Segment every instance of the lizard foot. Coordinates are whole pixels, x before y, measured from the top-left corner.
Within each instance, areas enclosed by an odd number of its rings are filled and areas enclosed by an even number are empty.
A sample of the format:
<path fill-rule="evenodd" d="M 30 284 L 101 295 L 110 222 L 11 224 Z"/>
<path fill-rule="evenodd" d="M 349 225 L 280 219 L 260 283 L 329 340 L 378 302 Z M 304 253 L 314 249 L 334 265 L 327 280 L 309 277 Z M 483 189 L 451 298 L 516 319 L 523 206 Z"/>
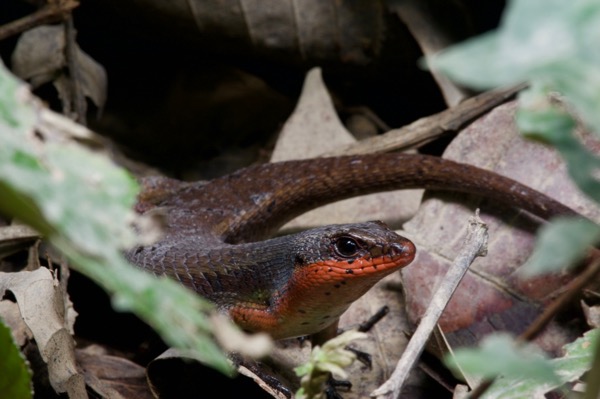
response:
<path fill-rule="evenodd" d="M 368 368 L 371 369 L 372 367 L 372 358 L 371 354 L 348 346 L 344 348 L 354 353 L 356 355 L 356 359 L 359 361 Z"/>
<path fill-rule="evenodd" d="M 344 388 L 345 391 L 349 391 L 352 386 L 352 382 L 345 380 L 337 380 L 330 376 L 326 384 L 325 393 L 327 399 L 343 399 L 343 398 L 338 391 L 339 388 Z"/>

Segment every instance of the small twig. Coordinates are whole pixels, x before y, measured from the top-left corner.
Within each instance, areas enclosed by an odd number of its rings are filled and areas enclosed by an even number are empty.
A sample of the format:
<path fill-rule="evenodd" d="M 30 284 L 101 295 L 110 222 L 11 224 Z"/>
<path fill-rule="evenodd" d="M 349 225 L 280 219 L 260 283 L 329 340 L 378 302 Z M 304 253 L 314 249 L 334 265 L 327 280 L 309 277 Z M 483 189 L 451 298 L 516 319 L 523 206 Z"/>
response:
<path fill-rule="evenodd" d="M 546 307 L 542 314 L 536 318 L 529 328 L 517 338 L 522 341 L 532 341 L 543 330 L 554 317 L 557 314 L 570 304 L 581 295 L 581 290 L 592 282 L 600 272 L 600 251 L 593 250 L 597 253 L 592 259 L 588 267 L 578 276 L 569 282 L 564 292 L 554 301 L 550 305 Z"/>
<path fill-rule="evenodd" d="M 79 6 L 79 2 L 74 0 L 65 0 L 65 1 L 49 3 L 35 12 L 24 17 L 11 22 L 4 25 L 0 26 L 0 40 L 2 40 L 30 29 L 34 27 L 63 20 L 68 17 L 73 9 Z"/>
<path fill-rule="evenodd" d="M 533 340 L 548 324 L 555 316 L 581 294 L 581 290 L 595 280 L 600 273 L 600 251 L 594 249 L 592 255 L 589 265 L 583 272 L 569 283 L 565 291 L 558 298 L 545 308 L 544 312 L 534 320 L 527 330 L 517 337 L 517 342 L 525 342 Z M 469 395 L 469 399 L 478 399 L 492 384 L 495 379 L 488 379 L 481 382 Z"/>
<path fill-rule="evenodd" d="M 487 249 L 488 232 L 487 227 L 479 218 L 479 213 L 477 209 L 476 215 L 469 220 L 467 235 L 464 245 L 433 296 L 431 302 L 414 334 L 410 340 L 391 377 L 371 394 L 372 397 L 387 398 L 397 398 L 408 375 L 421 354 L 427 341 L 454 292 L 474 259 L 479 256 L 485 256 Z"/>
<path fill-rule="evenodd" d="M 367 320 L 363 322 L 359 325 L 358 330 L 360 332 L 366 332 L 370 331 L 372 327 L 376 324 L 384 317 L 389 313 L 389 308 L 387 305 L 382 307 L 374 314 Z"/>
<path fill-rule="evenodd" d="M 329 156 L 349 155 L 402 150 L 419 147 L 447 133 L 459 131 L 480 116 L 511 98 L 527 85 L 522 84 L 502 90 L 489 91 L 468 99 L 456 106 L 441 112 L 418 120 L 410 124 L 398 129 L 391 130 L 384 134 L 363 140 L 327 154 Z"/>

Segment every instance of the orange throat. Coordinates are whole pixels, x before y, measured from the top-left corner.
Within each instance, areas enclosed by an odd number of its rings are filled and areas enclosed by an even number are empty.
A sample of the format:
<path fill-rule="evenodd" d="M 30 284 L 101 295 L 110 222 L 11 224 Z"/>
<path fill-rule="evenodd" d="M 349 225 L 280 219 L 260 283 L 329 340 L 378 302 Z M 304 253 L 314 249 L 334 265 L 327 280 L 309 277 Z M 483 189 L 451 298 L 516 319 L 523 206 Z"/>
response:
<path fill-rule="evenodd" d="M 409 256 L 395 256 L 365 257 L 351 261 L 329 260 L 297 267 L 287 285 L 273 295 L 269 306 L 259 306 L 255 304 L 241 304 L 229 310 L 229 314 L 236 323 L 246 330 L 267 332 L 275 339 L 288 338 L 312 334 L 322 330 L 336 321 L 351 304 L 365 293 L 382 278 L 410 264 L 414 257 L 414 253 Z"/>

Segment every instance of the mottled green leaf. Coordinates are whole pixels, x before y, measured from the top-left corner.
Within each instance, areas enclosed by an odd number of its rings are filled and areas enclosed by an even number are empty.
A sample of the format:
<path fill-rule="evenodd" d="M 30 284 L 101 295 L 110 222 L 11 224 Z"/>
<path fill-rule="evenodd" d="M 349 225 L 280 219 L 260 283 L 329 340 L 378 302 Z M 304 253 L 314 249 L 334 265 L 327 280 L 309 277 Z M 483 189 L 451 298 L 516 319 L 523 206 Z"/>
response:
<path fill-rule="evenodd" d="M 550 360 L 538 349 L 532 345 L 518 346 L 511 336 L 499 333 L 490 335 L 483 339 L 478 349 L 460 349 L 456 350 L 453 357 L 447 356 L 444 361 L 451 368 L 456 368 L 457 363 L 465 373 L 487 378 L 494 377 L 500 375 L 507 379 L 514 380 L 524 378 L 538 383 L 543 382 L 556 382 L 557 378 Z"/>
<path fill-rule="evenodd" d="M 503 378 L 497 379 L 481 398 L 484 399 L 508 399 L 541 398 L 548 392 L 558 389 L 566 383 L 575 381 L 580 378 L 591 368 L 595 347 L 598 343 L 600 336 L 600 330 L 596 329 L 588 332 L 582 337 L 568 344 L 563 347 L 564 356 L 548 361 L 558 378 L 554 381 L 549 380 L 542 382 L 522 376 L 521 378 Z M 488 359 L 488 362 L 495 363 L 495 359 Z"/>
<path fill-rule="evenodd" d="M 600 329 L 595 329 L 587 332 L 580 338 L 564 346 L 563 351 L 565 355 L 552 361 L 556 371 L 562 381 L 567 382 L 573 381 L 580 377 L 591 368 L 594 352 L 600 338 Z"/>
<path fill-rule="evenodd" d="M 585 147 L 573 134 L 575 123 L 571 116 L 562 110 L 549 104 L 535 105 L 531 106 L 531 100 L 526 103 L 531 107 L 519 109 L 516 116 L 517 123 L 522 132 L 528 137 L 551 144 L 559 151 L 565 161 L 570 176 L 583 192 L 596 201 L 600 200 L 600 183 L 597 178 L 600 167 L 600 159 L 589 151 Z"/>
<path fill-rule="evenodd" d="M 538 234 L 537 244 L 530 258 L 526 263 L 518 272 L 524 277 L 528 277 L 545 273 L 557 272 L 575 264 L 585 256 L 587 248 L 594 245 L 600 241 L 600 227 L 594 223 L 584 219 L 576 218 L 559 218 L 541 228 Z"/>
<path fill-rule="evenodd" d="M 43 140 L 33 130 L 40 111 L 24 85 L 20 85 L 0 63 L 0 166 L 0 211 L 13 216 L 28 224 L 44 235 L 72 261 L 74 267 L 94 280 L 112 295 L 114 304 L 121 310 L 134 312 L 157 330 L 166 341 L 177 348 L 193 351 L 199 359 L 225 373 L 232 374 L 233 367 L 214 340 L 213 326 L 208 316 L 215 309 L 210 303 L 171 280 L 158 279 L 128 264 L 121 251 L 133 244 L 138 237 L 131 225 L 138 217 L 132 209 L 138 190 L 137 183 L 127 172 L 113 164 L 108 158 L 70 140 Z"/>
<path fill-rule="evenodd" d="M 496 30 L 452 47 L 427 61 L 430 65 L 465 85 L 482 89 L 528 81 L 532 83 L 540 84 L 564 94 L 590 126 L 600 127 L 600 113 L 596 111 L 600 105 L 600 52 L 597 45 L 600 35 L 600 2 L 593 0 L 513 0 L 508 2 L 500 27 Z"/>

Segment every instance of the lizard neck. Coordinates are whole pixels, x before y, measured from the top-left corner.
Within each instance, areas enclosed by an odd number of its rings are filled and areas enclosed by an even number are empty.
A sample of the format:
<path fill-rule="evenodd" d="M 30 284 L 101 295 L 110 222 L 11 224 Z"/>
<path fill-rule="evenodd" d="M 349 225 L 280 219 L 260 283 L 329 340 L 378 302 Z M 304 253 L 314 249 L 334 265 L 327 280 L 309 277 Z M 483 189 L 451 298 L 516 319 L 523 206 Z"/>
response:
<path fill-rule="evenodd" d="M 243 328 L 252 331 L 266 331 L 275 339 L 314 334 L 335 323 L 345 310 L 383 277 L 409 264 L 414 258 L 416 250 L 411 242 L 391 231 L 383 224 L 376 222 L 358 224 L 326 226 L 283 238 L 288 245 L 282 261 L 272 256 L 266 265 L 257 266 L 255 270 L 274 277 L 264 280 L 260 290 L 255 289 L 253 295 L 238 296 L 226 308 L 233 320 Z M 358 245 L 357 250 L 351 256 L 341 255 L 335 247 L 340 240 L 353 239 Z M 264 249 L 276 241 L 269 240 L 262 243 Z M 278 281 L 268 288 L 268 281 Z M 275 251 L 265 250 L 273 255 Z"/>

